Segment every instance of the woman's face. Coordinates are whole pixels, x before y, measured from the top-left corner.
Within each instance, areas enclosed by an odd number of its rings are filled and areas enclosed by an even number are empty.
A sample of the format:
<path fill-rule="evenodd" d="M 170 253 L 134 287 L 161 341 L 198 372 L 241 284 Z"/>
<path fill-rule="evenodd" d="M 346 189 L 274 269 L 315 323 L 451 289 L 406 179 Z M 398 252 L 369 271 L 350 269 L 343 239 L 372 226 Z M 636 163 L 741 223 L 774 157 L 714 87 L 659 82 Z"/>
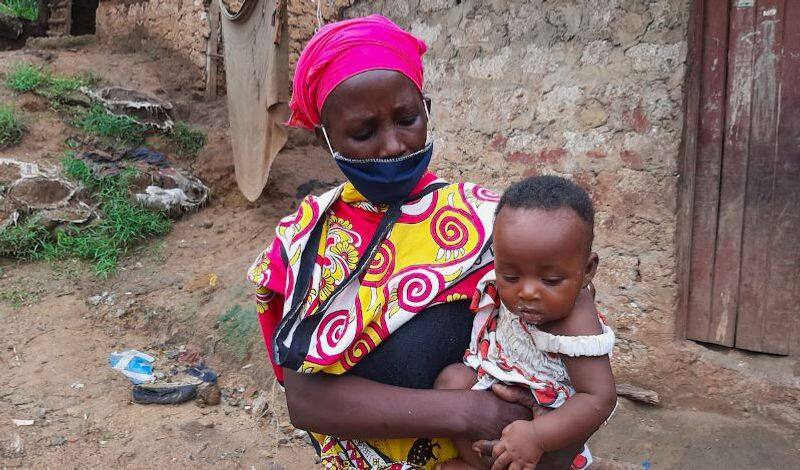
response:
<path fill-rule="evenodd" d="M 330 93 L 322 109 L 321 118 L 333 149 L 348 158 L 360 159 L 397 157 L 420 150 L 426 145 L 427 121 L 422 96 L 412 81 L 398 71 L 376 70 L 362 73 L 345 80 Z M 320 129 L 316 133 L 322 145 L 328 148 Z"/>

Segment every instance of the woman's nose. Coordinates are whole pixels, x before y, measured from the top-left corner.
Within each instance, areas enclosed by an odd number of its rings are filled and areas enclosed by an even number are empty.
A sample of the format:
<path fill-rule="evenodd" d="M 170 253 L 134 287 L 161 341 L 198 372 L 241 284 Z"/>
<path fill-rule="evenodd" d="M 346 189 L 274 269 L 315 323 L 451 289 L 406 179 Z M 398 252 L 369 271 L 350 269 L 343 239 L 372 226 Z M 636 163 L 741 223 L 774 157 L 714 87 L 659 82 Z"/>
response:
<path fill-rule="evenodd" d="M 401 156 L 408 152 L 402 140 L 397 133 L 391 130 L 385 132 L 380 151 L 379 158 L 389 158 Z"/>

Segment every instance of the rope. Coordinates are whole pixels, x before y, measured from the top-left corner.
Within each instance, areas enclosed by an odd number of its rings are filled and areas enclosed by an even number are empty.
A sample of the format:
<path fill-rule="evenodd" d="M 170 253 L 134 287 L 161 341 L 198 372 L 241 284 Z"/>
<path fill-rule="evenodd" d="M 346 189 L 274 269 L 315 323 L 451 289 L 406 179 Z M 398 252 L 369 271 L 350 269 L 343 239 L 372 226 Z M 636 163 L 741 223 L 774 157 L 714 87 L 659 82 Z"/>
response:
<path fill-rule="evenodd" d="M 316 14 L 317 28 L 315 29 L 315 33 L 322 27 L 323 23 L 323 21 L 321 9 L 321 4 L 320 0 L 316 0 Z"/>

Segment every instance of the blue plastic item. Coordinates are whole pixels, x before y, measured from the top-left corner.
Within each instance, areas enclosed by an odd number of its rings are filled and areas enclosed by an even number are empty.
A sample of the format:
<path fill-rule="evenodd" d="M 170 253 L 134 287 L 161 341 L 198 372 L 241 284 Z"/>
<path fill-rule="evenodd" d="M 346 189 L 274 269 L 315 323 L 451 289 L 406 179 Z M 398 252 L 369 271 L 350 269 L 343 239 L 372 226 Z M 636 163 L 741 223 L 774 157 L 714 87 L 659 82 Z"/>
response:
<path fill-rule="evenodd" d="M 133 384 L 140 384 L 154 381 L 152 362 L 154 362 L 154 357 L 136 350 L 132 349 L 120 352 L 112 352 L 109 356 L 109 363 L 113 369 L 117 370 L 130 379 Z"/>
<path fill-rule="evenodd" d="M 217 373 L 207 367 L 203 365 L 199 365 L 188 368 L 185 372 L 191 376 L 196 377 L 205 382 L 213 384 L 217 382 Z"/>

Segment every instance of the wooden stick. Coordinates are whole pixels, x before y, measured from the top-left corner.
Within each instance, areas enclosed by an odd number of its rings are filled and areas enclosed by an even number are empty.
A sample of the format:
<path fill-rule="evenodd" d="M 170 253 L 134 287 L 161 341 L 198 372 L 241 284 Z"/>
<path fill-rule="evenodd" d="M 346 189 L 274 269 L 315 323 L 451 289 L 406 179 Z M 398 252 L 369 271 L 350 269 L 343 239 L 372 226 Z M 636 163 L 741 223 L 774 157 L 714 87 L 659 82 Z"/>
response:
<path fill-rule="evenodd" d="M 216 98 L 218 85 L 217 80 L 219 55 L 218 50 L 220 38 L 220 12 L 218 0 L 212 0 L 208 10 L 210 34 L 207 45 L 206 62 L 206 100 L 212 100 Z"/>
<path fill-rule="evenodd" d="M 629 384 L 622 383 L 616 385 L 617 391 L 617 395 L 625 397 L 635 401 L 652 405 L 656 405 L 660 403 L 659 395 L 654 391 L 634 386 Z"/>

